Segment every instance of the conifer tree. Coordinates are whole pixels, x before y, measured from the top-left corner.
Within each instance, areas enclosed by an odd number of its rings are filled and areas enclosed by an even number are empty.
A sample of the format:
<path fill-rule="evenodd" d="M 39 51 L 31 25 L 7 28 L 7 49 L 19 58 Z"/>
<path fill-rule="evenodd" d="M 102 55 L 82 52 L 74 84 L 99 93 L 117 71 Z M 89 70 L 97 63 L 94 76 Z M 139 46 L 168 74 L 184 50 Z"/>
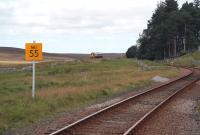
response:
<path fill-rule="evenodd" d="M 129 51 L 129 55 L 131 56 L 131 52 L 134 52 L 134 56 L 136 55 L 135 52 L 137 53 L 137 57 L 141 59 L 148 59 L 152 60 L 157 59 L 163 59 L 171 57 L 179 56 L 183 52 L 188 52 L 196 50 L 200 45 L 200 10 L 199 3 L 200 5 L 200 0 L 196 0 L 192 3 L 187 2 L 182 5 L 181 9 L 178 8 L 178 4 L 176 0 L 165 0 L 163 3 L 163 1 L 158 4 L 156 9 L 151 18 L 148 22 L 147 27 L 140 36 L 138 40 L 138 45 L 137 51 Z"/>
<path fill-rule="evenodd" d="M 195 7 L 200 8 L 200 0 L 194 0 L 194 3 Z"/>

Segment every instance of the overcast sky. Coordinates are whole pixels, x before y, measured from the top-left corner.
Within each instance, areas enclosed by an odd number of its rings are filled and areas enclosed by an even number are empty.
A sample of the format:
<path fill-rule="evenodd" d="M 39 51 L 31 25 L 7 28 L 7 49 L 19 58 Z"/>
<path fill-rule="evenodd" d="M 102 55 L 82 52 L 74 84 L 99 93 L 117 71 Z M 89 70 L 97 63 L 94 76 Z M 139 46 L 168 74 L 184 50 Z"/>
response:
<path fill-rule="evenodd" d="M 135 44 L 138 37 L 144 28 L 146 28 L 147 23 L 156 7 L 159 0 L 0 0 L 0 46 L 6 46 L 24 48 L 26 42 L 31 42 L 35 40 L 44 44 L 44 51 L 48 52 L 65 53 L 80 53 L 101 52 L 125 52 L 130 46 Z M 179 0 L 179 4 L 181 4 L 187 0 Z"/>

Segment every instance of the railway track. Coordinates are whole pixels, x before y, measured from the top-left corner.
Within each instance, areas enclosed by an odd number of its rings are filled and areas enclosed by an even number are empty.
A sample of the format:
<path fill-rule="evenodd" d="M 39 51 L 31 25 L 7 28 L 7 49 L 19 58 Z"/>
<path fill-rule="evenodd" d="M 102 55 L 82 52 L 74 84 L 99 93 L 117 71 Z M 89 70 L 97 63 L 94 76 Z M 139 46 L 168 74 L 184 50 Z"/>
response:
<path fill-rule="evenodd" d="M 116 135 L 129 135 L 134 133 L 134 129 L 138 126 L 145 120 L 153 113 L 177 94 L 190 85 L 199 79 L 197 72 L 197 70 L 193 70 L 190 74 L 165 84 L 136 95 L 128 98 L 115 104 L 105 108 L 99 111 L 77 121 L 69 125 L 50 134 L 51 135 L 111 135 L 109 134 Z"/>

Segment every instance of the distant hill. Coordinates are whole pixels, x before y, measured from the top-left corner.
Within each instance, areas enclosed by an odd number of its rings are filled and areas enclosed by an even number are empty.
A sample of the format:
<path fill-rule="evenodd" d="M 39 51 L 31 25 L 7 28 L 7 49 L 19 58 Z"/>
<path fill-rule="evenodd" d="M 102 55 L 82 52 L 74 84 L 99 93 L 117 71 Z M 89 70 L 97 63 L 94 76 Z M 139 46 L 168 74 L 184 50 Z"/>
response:
<path fill-rule="evenodd" d="M 0 61 L 23 61 L 24 59 L 24 50 L 22 49 L 16 48 L 4 47 L 0 47 Z"/>
<path fill-rule="evenodd" d="M 0 47 L 0 60 L 20 60 L 18 61 L 24 60 L 24 54 L 25 50 L 24 49 L 8 47 Z M 87 59 L 89 58 L 89 54 L 83 54 L 67 53 L 48 53 L 44 52 L 44 57 L 47 59 Z M 124 56 L 124 54 L 122 53 L 103 53 L 103 57 L 106 58 L 120 58 Z"/>
<path fill-rule="evenodd" d="M 24 49 L 17 48 L 7 47 L 0 47 L 0 53 L 24 53 Z"/>

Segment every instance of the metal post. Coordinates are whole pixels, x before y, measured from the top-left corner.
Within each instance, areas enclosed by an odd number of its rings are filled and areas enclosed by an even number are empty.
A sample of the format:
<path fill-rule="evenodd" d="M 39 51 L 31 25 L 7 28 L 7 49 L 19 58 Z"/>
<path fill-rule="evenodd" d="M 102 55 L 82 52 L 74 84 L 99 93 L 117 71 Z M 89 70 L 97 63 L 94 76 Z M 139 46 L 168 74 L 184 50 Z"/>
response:
<path fill-rule="evenodd" d="M 183 42 L 184 46 L 184 54 L 186 51 L 186 37 L 187 29 L 187 25 L 185 23 L 185 30 Z"/>
<path fill-rule="evenodd" d="M 32 61 L 32 99 L 35 99 L 35 61 Z M 36 41 L 33 41 L 33 43 L 36 43 Z"/>
<path fill-rule="evenodd" d="M 35 61 L 32 61 L 32 98 L 35 99 Z"/>

